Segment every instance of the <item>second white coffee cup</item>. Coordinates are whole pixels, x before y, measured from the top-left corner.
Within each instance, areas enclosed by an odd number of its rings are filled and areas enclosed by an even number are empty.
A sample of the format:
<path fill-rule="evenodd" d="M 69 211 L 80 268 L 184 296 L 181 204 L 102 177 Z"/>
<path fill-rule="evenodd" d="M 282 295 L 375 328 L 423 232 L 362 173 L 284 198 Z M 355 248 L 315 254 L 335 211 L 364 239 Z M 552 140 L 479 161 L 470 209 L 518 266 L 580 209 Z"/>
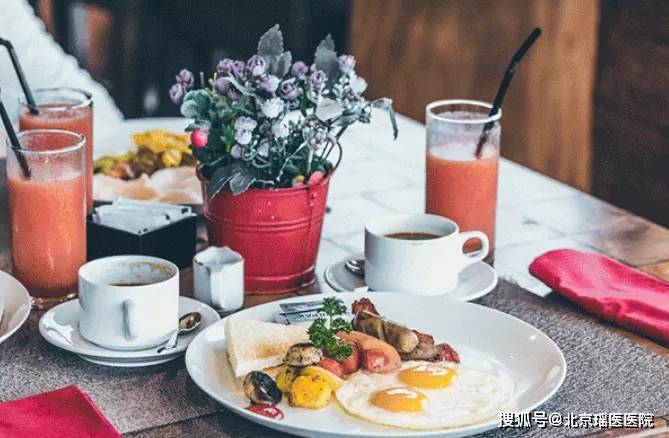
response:
<path fill-rule="evenodd" d="M 80 315 L 79 326 L 82 336 L 92 342 L 106 348 L 125 350 L 143 349 L 156 346 L 166 341 L 178 327 L 179 309 L 179 271 L 177 266 L 163 259 L 145 256 L 113 256 L 90 261 L 79 269 L 79 293 Z"/>
<path fill-rule="evenodd" d="M 468 266 L 484 259 L 489 249 L 489 243 L 485 233 L 478 231 L 460 232 L 457 224 L 451 220 L 440 216 L 427 214 L 391 215 L 374 218 L 367 222 L 365 229 L 365 282 L 372 290 L 409 293 L 423 295 L 439 295 L 447 293 L 456 288 L 459 273 Z M 470 239 L 479 239 L 482 247 L 476 255 L 470 257 L 463 252 L 463 245 Z"/>

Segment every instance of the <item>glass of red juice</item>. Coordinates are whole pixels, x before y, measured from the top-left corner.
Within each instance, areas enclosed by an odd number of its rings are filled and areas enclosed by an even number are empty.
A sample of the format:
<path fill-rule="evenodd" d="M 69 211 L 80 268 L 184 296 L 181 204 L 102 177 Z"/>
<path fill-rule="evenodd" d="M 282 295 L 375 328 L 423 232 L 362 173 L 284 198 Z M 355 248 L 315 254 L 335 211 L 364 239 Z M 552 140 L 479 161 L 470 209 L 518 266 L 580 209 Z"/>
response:
<path fill-rule="evenodd" d="M 490 243 L 490 251 L 487 257 L 488 261 L 492 260 L 494 252 L 498 171 L 500 155 L 501 117 L 501 110 L 492 116 L 488 116 L 492 105 L 484 102 L 472 100 L 441 100 L 426 105 L 426 212 L 447 217 L 456 222 L 462 231 L 480 230 L 486 234 Z M 488 123 L 492 124 L 484 144 L 477 155 L 477 146 L 484 127 Z M 466 244 L 464 250 L 468 252 L 477 250 L 476 243 Z"/>
<path fill-rule="evenodd" d="M 93 174 L 93 103 L 92 96 L 88 91 L 65 87 L 38 89 L 33 91 L 37 113 L 33 113 L 32 109 L 24 99 L 20 99 L 19 129 L 23 131 L 33 129 L 61 129 L 75 132 L 81 134 L 85 137 L 85 148 L 86 170 L 85 168 L 87 213 L 91 213 L 93 206 L 92 188 Z"/>
<path fill-rule="evenodd" d="M 77 294 L 78 268 L 86 262 L 86 215 L 85 140 L 82 134 L 63 130 L 37 129 L 17 133 L 23 149 L 19 153 L 23 155 L 30 169 L 30 175 L 26 177 L 8 140 L 6 161 L 9 211 L 11 234 L 11 258 L 13 275 L 24 284 L 36 301 L 36 307 L 47 308 Z"/>

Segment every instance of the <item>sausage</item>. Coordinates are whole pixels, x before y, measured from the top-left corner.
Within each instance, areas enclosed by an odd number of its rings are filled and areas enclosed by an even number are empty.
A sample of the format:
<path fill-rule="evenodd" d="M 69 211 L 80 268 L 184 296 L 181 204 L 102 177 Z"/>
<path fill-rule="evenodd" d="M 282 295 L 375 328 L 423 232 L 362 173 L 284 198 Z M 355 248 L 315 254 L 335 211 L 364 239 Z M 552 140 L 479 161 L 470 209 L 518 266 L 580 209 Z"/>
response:
<path fill-rule="evenodd" d="M 365 370 L 376 373 L 387 373 L 396 369 L 396 367 L 390 363 L 390 360 L 384 351 L 380 349 L 372 348 L 362 352 L 362 366 Z"/>
<path fill-rule="evenodd" d="M 388 343 L 394 347 L 400 353 L 409 353 L 415 349 L 419 342 L 419 338 L 413 331 L 406 327 L 390 320 L 371 313 L 365 310 L 361 310 L 355 317 L 352 323 L 354 329 L 379 339 Z"/>
<path fill-rule="evenodd" d="M 331 372 L 341 378 L 343 378 L 345 374 L 344 368 L 342 364 L 336 360 L 331 358 L 325 357 L 317 364 L 322 368 L 326 369 L 326 370 Z"/>
<path fill-rule="evenodd" d="M 338 361 L 342 366 L 345 374 L 350 374 L 356 371 L 360 368 L 360 349 L 356 343 L 350 342 L 346 342 L 352 346 L 352 351 L 350 356 L 346 359 L 342 361 L 340 360 Z"/>

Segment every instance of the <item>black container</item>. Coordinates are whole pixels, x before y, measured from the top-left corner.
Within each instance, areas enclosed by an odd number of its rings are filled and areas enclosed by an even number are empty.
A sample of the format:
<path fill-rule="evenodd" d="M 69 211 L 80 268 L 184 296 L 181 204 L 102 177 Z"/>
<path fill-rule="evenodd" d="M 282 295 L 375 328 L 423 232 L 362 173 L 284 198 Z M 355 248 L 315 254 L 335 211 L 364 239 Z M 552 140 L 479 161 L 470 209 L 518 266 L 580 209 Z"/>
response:
<path fill-rule="evenodd" d="M 197 232 L 197 216 L 195 214 L 179 221 L 145 233 L 137 234 L 94 223 L 89 217 L 87 221 L 87 251 L 88 261 L 104 257 L 118 255 L 143 255 L 157 257 L 170 261 L 180 268 L 190 267 L 195 253 Z"/>

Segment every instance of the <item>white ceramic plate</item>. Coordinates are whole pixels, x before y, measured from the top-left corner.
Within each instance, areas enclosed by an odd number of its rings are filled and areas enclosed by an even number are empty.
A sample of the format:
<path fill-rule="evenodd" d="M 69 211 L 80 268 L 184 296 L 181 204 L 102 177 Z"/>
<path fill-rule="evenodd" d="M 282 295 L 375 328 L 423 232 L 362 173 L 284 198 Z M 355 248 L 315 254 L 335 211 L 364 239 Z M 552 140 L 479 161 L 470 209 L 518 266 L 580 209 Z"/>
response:
<path fill-rule="evenodd" d="M 368 294 L 354 293 L 336 294 L 350 307 L 351 302 L 364 296 L 371 298 L 380 313 L 407 326 L 433 335 L 438 342 L 447 342 L 459 352 L 463 364 L 510 378 L 514 381 L 514 402 L 516 411 L 529 411 L 546 402 L 560 387 L 566 374 L 566 364 L 563 354 L 553 341 L 536 328 L 512 316 L 477 304 L 447 301 L 437 297 L 415 296 L 377 292 Z M 189 374 L 199 387 L 230 410 L 255 422 L 274 429 L 303 436 L 350 437 L 354 436 L 373 437 L 385 437 L 464 436 L 482 432 L 497 427 L 498 417 L 468 427 L 425 431 L 406 430 L 380 426 L 349 416 L 334 401 L 322 410 L 291 408 L 285 401 L 279 405 L 285 414 L 284 420 L 274 420 L 255 414 L 244 409 L 249 404 L 231 370 L 225 348 L 224 319 L 199 334 L 190 345 L 186 354 L 186 364 Z M 271 321 L 281 302 L 297 302 L 314 300 L 314 295 L 293 298 L 261 305 L 240 312 L 232 317 Z"/>
<path fill-rule="evenodd" d="M 96 139 L 95 145 L 94 157 L 98 158 L 104 155 L 123 153 L 134 147 L 132 140 L 132 135 L 139 132 L 156 129 L 168 130 L 177 133 L 181 133 L 189 123 L 189 119 L 181 118 L 165 117 L 163 118 L 145 118 L 124 120 L 115 127 L 114 131 L 100 137 Z"/>
<path fill-rule="evenodd" d="M 50 343 L 58 347 L 76 354 L 86 360 L 97 364 L 120 367 L 143 366 L 158 364 L 177 358 L 185 351 L 188 345 L 200 331 L 217 322 L 220 318 L 217 312 L 208 305 L 187 297 L 179 297 L 179 314 L 183 315 L 187 313 L 197 311 L 202 314 L 202 325 L 193 333 L 187 335 L 179 336 L 177 347 L 171 350 L 167 350 L 160 354 L 156 353 L 157 347 L 148 349 L 131 351 L 106 349 L 91 342 L 82 337 L 79 331 L 79 305 L 78 300 L 72 300 L 54 307 L 42 316 L 39 323 L 39 329 L 42 336 Z"/>
<path fill-rule="evenodd" d="M 21 283 L 9 274 L 0 270 L 0 344 L 7 339 L 20 328 L 27 319 L 30 313 L 31 305 L 31 299 L 27 290 Z"/>
<path fill-rule="evenodd" d="M 493 267 L 484 262 L 478 262 L 467 267 L 460 273 L 457 288 L 448 293 L 441 296 L 446 299 L 457 301 L 470 301 L 486 295 L 494 289 L 498 281 L 498 276 Z M 328 267 L 324 272 L 324 278 L 327 284 L 337 292 L 345 292 L 349 291 L 362 292 L 369 291 L 363 277 L 352 274 L 345 266 L 346 261 L 352 259 L 364 259 L 364 254 L 358 254 Z"/>

